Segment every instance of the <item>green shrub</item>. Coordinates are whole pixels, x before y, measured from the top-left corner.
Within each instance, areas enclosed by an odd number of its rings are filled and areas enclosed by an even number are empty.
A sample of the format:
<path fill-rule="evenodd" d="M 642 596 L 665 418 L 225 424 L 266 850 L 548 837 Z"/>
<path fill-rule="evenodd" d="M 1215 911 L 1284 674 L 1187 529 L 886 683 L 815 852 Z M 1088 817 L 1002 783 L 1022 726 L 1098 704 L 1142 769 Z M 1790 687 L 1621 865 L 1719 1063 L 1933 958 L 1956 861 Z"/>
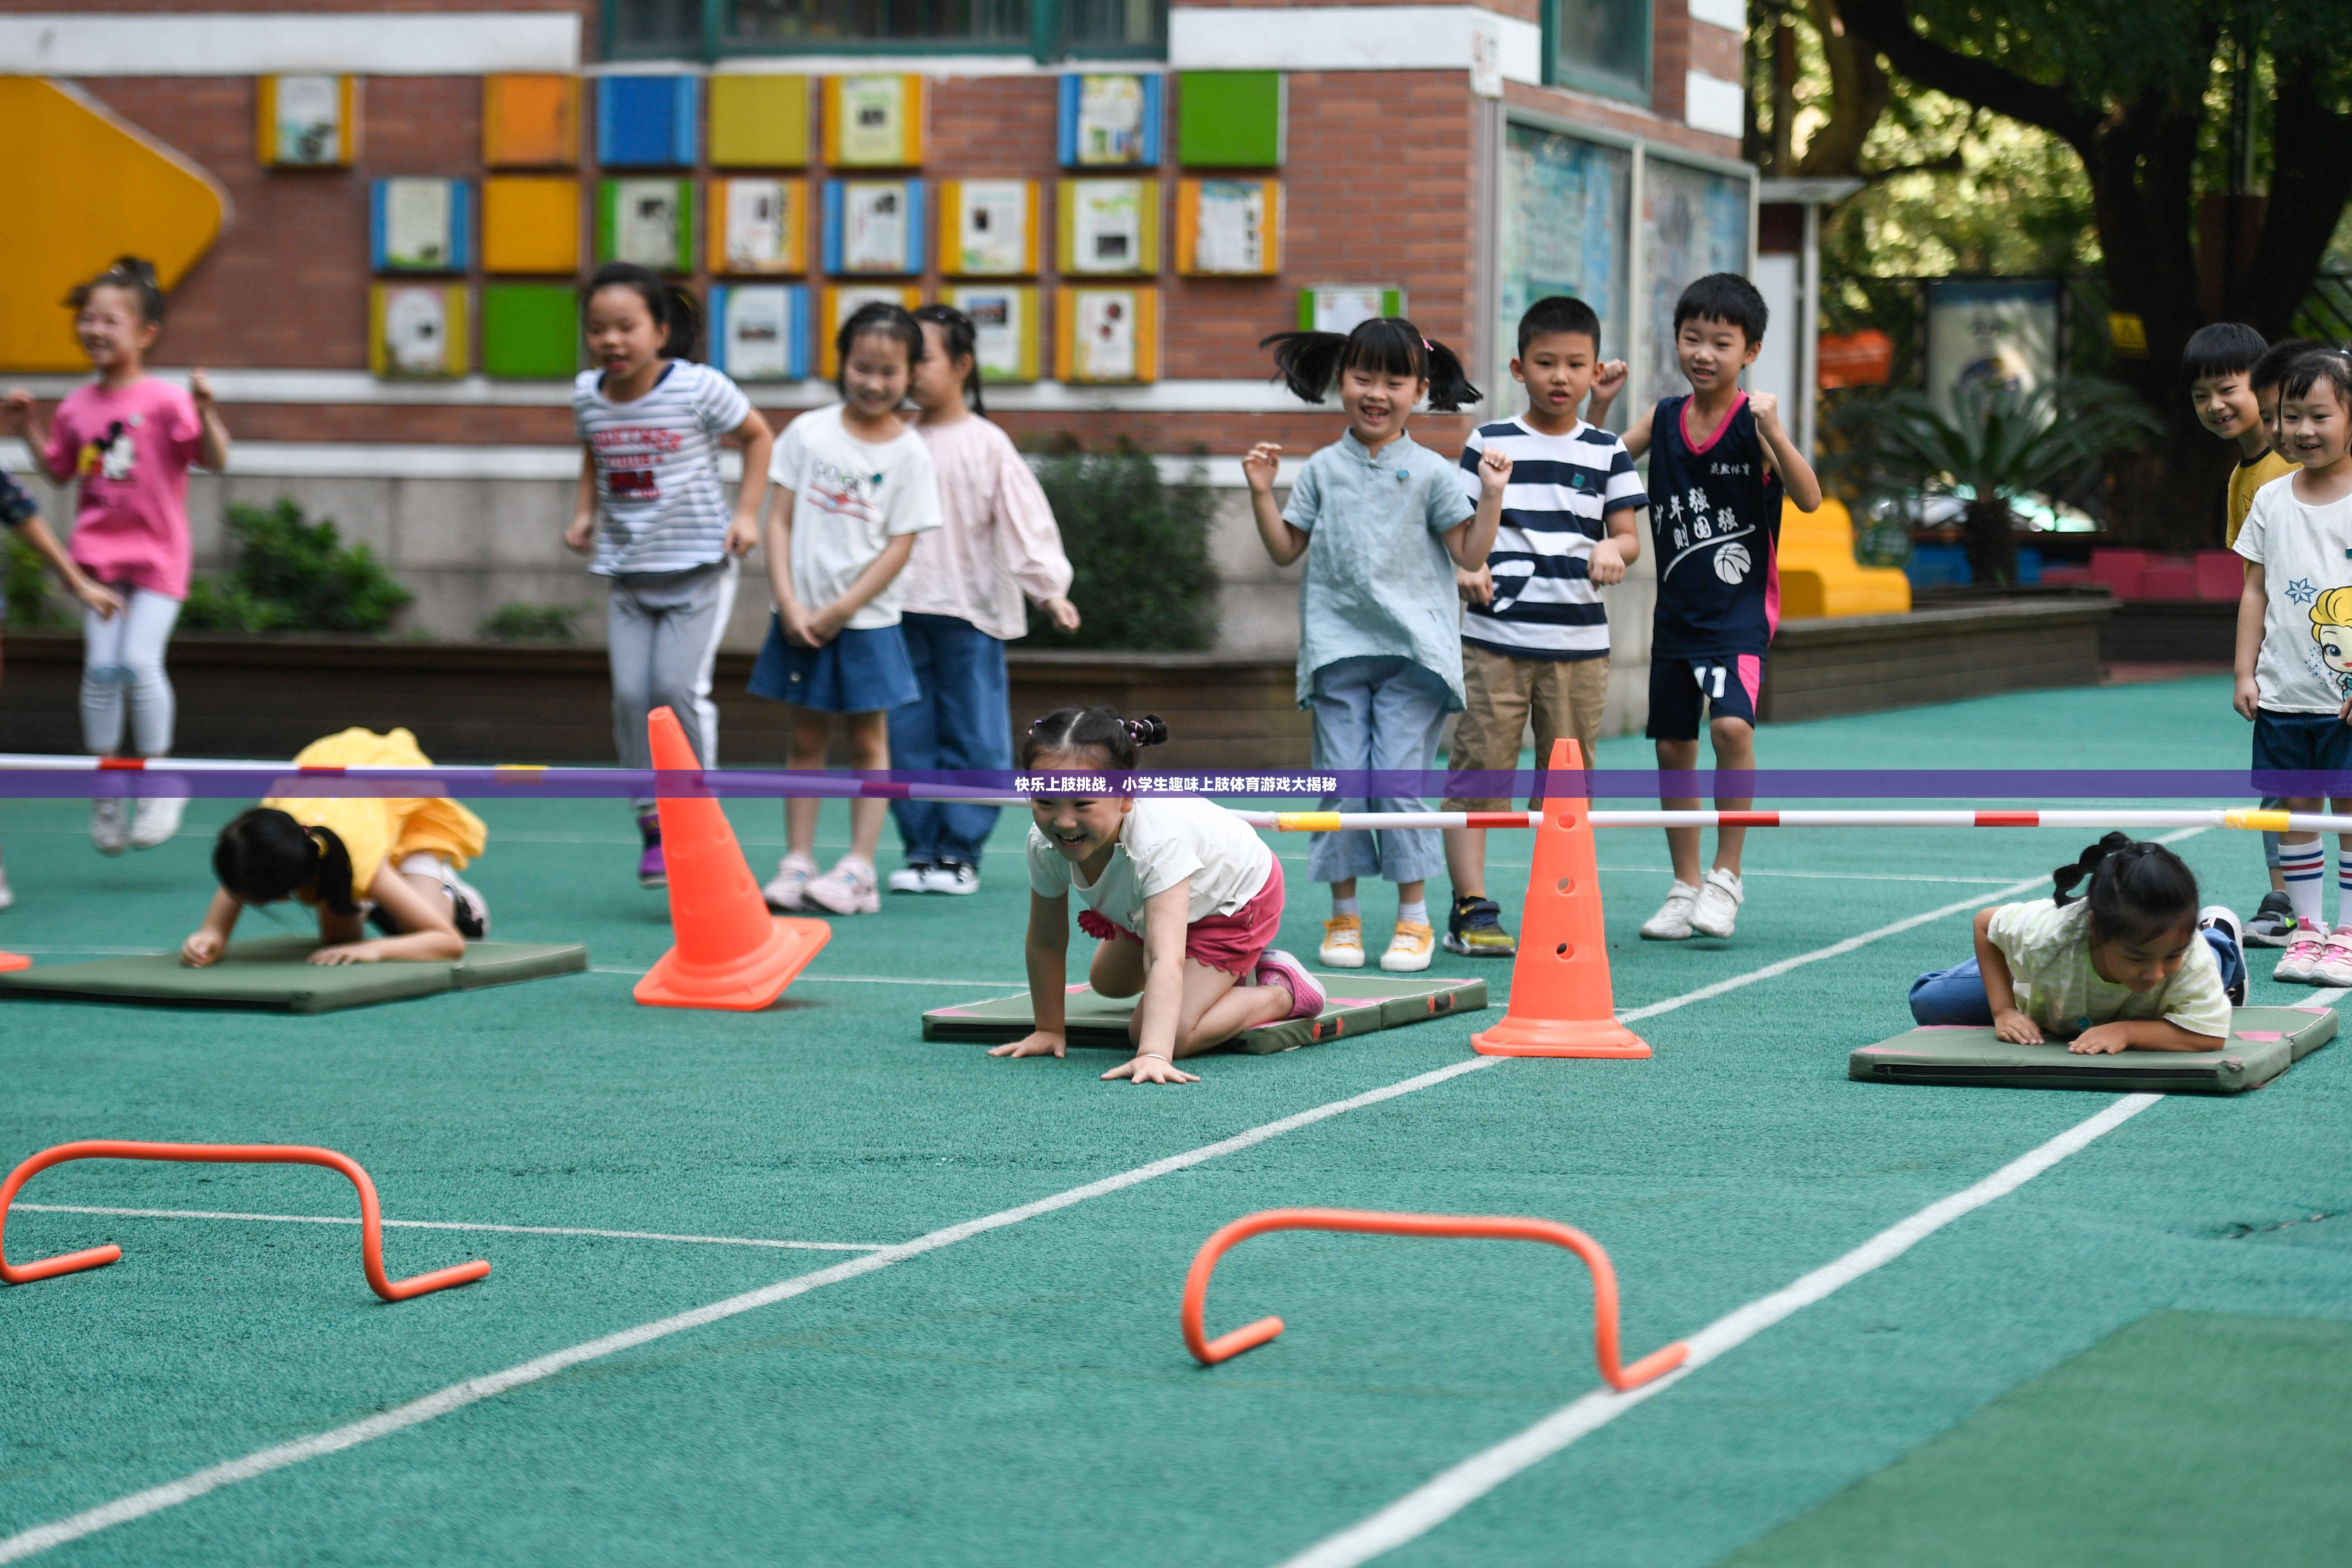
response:
<path fill-rule="evenodd" d="M 1082 615 L 1077 632 L 1060 634 L 1033 605 L 1029 616 L 1031 647 L 1141 651 L 1198 651 L 1213 646 L 1217 628 L 1216 580 L 1208 548 L 1214 498 L 1200 481 L 1163 484 L 1155 459 L 1123 440 L 1113 451 L 1082 452 L 1074 437 L 1067 437 L 1038 464 L 1038 476 L 1058 523 L 1075 573 L 1070 596 Z"/>
<path fill-rule="evenodd" d="M 533 603 L 516 600 L 505 603 L 478 626 L 478 634 L 486 639 L 507 642 L 570 642 L 575 639 L 575 621 L 583 614 L 583 606 Z"/>
<path fill-rule="evenodd" d="M 0 531 L 5 548 L 0 553 L 0 617 L 11 627 L 25 630 L 67 625 L 70 618 L 49 595 L 53 584 L 46 560 L 14 529 Z"/>
<path fill-rule="evenodd" d="M 194 581 L 180 623 L 189 628 L 253 633 L 299 632 L 382 633 L 414 595 L 394 580 L 365 543 L 344 546 L 331 519 L 310 524 L 291 499 L 280 498 L 270 510 L 234 504 L 226 509 L 226 524 L 235 546 L 236 562 L 226 577 Z"/>

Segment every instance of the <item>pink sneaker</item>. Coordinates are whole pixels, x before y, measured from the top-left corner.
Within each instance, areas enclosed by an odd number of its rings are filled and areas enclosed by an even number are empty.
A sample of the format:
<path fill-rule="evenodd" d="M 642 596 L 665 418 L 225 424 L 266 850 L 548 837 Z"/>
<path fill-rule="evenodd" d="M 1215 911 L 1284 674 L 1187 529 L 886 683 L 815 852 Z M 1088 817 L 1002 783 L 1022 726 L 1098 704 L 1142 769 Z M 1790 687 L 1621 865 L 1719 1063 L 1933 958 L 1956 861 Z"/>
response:
<path fill-rule="evenodd" d="M 2273 970 L 2273 979 L 2281 983 L 2317 984 L 2317 972 L 2329 940 L 2327 934 L 2313 924 L 2299 923 L 2293 934 L 2286 951 Z"/>
<path fill-rule="evenodd" d="M 1287 990 L 1294 1000 L 1285 1021 L 1318 1016 L 1327 1000 L 1323 991 L 1305 967 L 1284 951 L 1268 949 L 1262 955 L 1252 976 L 1254 984 L 1276 986 Z"/>
<path fill-rule="evenodd" d="M 2339 924 L 2326 939 L 2319 959 L 2313 971 L 2313 983 L 2326 987 L 2352 988 L 2352 924 Z"/>

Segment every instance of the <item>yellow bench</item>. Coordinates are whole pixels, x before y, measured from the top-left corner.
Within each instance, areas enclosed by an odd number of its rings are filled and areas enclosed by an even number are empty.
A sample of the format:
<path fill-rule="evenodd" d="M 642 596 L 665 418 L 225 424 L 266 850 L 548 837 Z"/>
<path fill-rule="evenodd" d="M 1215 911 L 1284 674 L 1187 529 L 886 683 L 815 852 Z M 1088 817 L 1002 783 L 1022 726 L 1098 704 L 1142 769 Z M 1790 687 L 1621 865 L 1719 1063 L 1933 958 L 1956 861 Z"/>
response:
<path fill-rule="evenodd" d="M 1785 502 L 1777 555 L 1782 618 L 1791 620 L 1907 613 L 1913 606 L 1908 577 L 1900 569 L 1860 566 L 1853 555 L 1853 526 L 1848 509 L 1838 500 L 1825 498 L 1818 510 L 1810 515 Z"/>

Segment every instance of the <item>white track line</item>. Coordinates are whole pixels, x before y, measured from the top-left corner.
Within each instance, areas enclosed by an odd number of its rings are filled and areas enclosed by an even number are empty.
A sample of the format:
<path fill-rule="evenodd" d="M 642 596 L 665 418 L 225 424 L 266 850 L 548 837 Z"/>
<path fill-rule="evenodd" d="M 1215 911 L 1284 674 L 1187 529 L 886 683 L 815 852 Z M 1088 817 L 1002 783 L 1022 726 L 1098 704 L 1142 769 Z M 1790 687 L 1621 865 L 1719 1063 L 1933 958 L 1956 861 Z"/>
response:
<path fill-rule="evenodd" d="M 1832 1262 L 1724 1316 L 1688 1338 L 1689 1358 L 1676 1370 L 1628 1393 L 1600 1391 L 1586 1394 L 1518 1434 L 1458 1464 L 1360 1522 L 1286 1560 L 1280 1568 L 1352 1568 L 1414 1540 L 1522 1471 L 1565 1448 L 1773 1325 L 1887 1264 L 1942 1227 L 2021 1186 L 2163 1099 L 2159 1094 L 2129 1094 L 1982 1180 L 1912 1215 Z"/>
<path fill-rule="evenodd" d="M 1027 981 L 959 980 L 803 973 L 796 979 L 809 983 L 878 984 L 900 985 L 1025 989 Z M 640 978 L 647 972 L 630 968 L 592 966 L 588 973 Z"/>
<path fill-rule="evenodd" d="M 597 1359 L 877 1271 L 910 1258 L 1234 1152 L 1353 1110 L 1395 1099 L 1518 1058 L 1475 1056 L 1445 1068 L 1295 1114 L 1208 1145 L 999 1213 L 954 1226 L 822 1269 L 557 1352 L 494 1373 L 461 1382 L 359 1422 L 268 1448 L 0 1540 L 1 1565 L 197 1499 L 214 1490 L 383 1437 Z M 1654 1016 L 1790 971 L 2041 883 L 2039 878 L 1927 912 L 1706 987 L 1619 1015 L 1628 1021 Z M 1646 1397 L 1666 1380 L 1628 1397 Z"/>
<path fill-rule="evenodd" d="M 383 1227 L 541 1236 L 578 1237 L 765 1248 L 859 1252 L 881 1251 L 888 1245 L 719 1237 L 597 1229 L 383 1218 Z M 356 1226 L 362 1222 L 355 1216 L 309 1216 L 222 1211 L 191 1211 L 39 1204 L 16 1202 L 10 1210 L 146 1218 Z"/>

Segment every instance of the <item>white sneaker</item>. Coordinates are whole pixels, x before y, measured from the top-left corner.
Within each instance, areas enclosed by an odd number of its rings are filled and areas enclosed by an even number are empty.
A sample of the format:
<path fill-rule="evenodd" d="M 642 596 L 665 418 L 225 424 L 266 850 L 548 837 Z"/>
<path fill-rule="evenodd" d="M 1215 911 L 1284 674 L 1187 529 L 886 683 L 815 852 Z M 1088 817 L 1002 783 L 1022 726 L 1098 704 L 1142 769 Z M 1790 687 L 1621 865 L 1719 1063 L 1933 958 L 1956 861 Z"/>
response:
<path fill-rule="evenodd" d="M 2329 987 L 2352 987 L 2352 924 L 2337 925 L 2328 937 L 2313 972 L 2314 982 L 2318 985 Z"/>
<path fill-rule="evenodd" d="M 100 853 L 110 856 L 121 856 L 129 848 L 131 824 L 125 802 L 120 798 L 100 798 L 92 800 L 89 833 L 92 844 Z"/>
<path fill-rule="evenodd" d="M 128 842 L 133 849 L 153 848 L 168 842 L 179 830 L 186 805 L 186 797 L 175 796 L 140 797 L 135 804 Z"/>
<path fill-rule="evenodd" d="M 803 907 L 817 907 L 842 915 L 880 912 L 880 892 L 873 866 L 852 857 L 844 857 L 829 872 L 807 881 L 803 890 Z"/>
<path fill-rule="evenodd" d="M 1699 888 L 1677 880 L 1672 886 L 1664 902 L 1654 915 L 1639 929 L 1641 938 L 1654 941 L 1685 941 L 1692 933 L 1692 915 L 1700 895 Z"/>
<path fill-rule="evenodd" d="M 977 868 L 964 863 L 942 861 L 929 868 L 922 878 L 922 890 L 927 893 L 966 895 L 976 892 L 979 881 Z"/>
<path fill-rule="evenodd" d="M 1744 891 L 1739 876 L 1718 868 L 1706 872 L 1688 923 L 1693 934 L 1720 939 L 1732 936 L 1740 905 L 1744 900 Z"/>
<path fill-rule="evenodd" d="M 2272 979 L 2282 983 L 2315 984 L 2318 966 L 2328 938 L 2317 926 L 2300 922 L 2295 929 L 2285 952 L 2273 970 Z"/>
<path fill-rule="evenodd" d="M 444 862 L 440 869 L 440 879 L 452 901 L 452 919 L 460 935 L 470 941 L 485 940 L 488 937 L 490 917 L 484 896 Z"/>
<path fill-rule="evenodd" d="M 810 880 L 816 875 L 817 868 L 811 858 L 794 853 L 789 853 L 780 860 L 778 873 L 762 889 L 764 900 L 772 910 L 783 911 L 798 910 L 805 907 L 804 895 Z"/>
<path fill-rule="evenodd" d="M 931 868 L 924 865 L 908 864 L 891 872 L 887 880 L 887 890 L 894 894 L 919 894 L 926 891 L 925 879 Z"/>

